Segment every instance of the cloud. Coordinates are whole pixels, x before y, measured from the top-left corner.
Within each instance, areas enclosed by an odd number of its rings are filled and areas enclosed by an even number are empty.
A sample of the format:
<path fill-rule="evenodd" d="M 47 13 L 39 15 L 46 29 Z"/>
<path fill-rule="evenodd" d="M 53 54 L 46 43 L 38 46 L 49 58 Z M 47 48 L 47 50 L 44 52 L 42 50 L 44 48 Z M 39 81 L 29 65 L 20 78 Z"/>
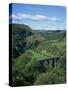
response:
<path fill-rule="evenodd" d="M 21 17 L 16 16 L 18 15 L 13 14 L 8 17 L 11 19 L 21 19 Z"/>
<path fill-rule="evenodd" d="M 45 20 L 56 21 L 60 21 L 60 19 L 56 17 L 49 17 L 44 15 L 38 14 L 33 15 L 29 14 L 19 13 L 15 14 L 12 14 L 10 17 L 10 18 L 15 19 L 21 20 L 24 19 L 35 20 L 36 21 Z"/>
<path fill-rule="evenodd" d="M 16 14 L 12 14 L 10 17 L 10 18 L 15 19 L 20 19 L 18 20 L 24 19 L 37 20 L 45 20 L 46 18 L 46 16 L 42 15 L 37 15 L 39 14 L 33 15 L 20 13 Z"/>
<path fill-rule="evenodd" d="M 46 16 L 42 15 L 37 15 L 39 14 L 33 15 L 28 14 L 18 13 L 18 16 L 22 17 L 21 18 L 34 20 L 45 20 L 46 18 Z"/>
<path fill-rule="evenodd" d="M 49 20 L 54 21 L 61 21 L 59 18 L 55 17 L 50 17 Z"/>

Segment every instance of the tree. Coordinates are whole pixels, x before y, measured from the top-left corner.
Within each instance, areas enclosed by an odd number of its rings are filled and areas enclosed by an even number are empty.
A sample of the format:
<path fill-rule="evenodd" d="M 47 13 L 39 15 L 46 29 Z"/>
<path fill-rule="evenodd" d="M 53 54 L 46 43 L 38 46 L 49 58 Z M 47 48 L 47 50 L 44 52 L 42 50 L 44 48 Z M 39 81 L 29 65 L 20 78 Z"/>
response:
<path fill-rule="evenodd" d="M 36 79 L 35 83 L 33 84 L 37 85 L 50 84 L 56 84 L 65 83 L 65 76 L 63 71 L 58 69 L 53 70 L 55 69 L 52 70 L 46 73 L 41 73 Z"/>

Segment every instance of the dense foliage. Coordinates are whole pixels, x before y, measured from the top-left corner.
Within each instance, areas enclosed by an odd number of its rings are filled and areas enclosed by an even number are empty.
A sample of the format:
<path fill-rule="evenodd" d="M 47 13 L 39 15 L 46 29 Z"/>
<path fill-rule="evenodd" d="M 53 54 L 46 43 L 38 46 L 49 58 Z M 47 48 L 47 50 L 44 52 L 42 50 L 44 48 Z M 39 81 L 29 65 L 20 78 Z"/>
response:
<path fill-rule="evenodd" d="M 12 32 L 13 36 L 11 37 L 13 37 L 12 44 L 13 51 L 12 62 L 13 64 L 12 69 L 13 85 L 15 86 L 24 85 L 22 86 L 29 85 L 33 85 L 50 84 L 54 84 L 65 83 L 66 79 L 66 65 L 65 67 L 66 63 L 66 33 L 65 35 L 66 31 L 64 30 L 65 31 L 61 30 L 62 31 L 58 30 L 54 31 L 36 30 L 32 30 L 29 26 L 22 24 L 24 25 L 13 24 L 12 27 Z M 60 59 L 56 68 L 52 68 L 54 67 L 49 68 L 49 66 L 44 64 L 44 66 L 40 67 L 39 68 L 37 63 L 39 62 L 40 58 L 41 60 L 53 57 L 54 57 L 58 56 L 60 57 Z"/>

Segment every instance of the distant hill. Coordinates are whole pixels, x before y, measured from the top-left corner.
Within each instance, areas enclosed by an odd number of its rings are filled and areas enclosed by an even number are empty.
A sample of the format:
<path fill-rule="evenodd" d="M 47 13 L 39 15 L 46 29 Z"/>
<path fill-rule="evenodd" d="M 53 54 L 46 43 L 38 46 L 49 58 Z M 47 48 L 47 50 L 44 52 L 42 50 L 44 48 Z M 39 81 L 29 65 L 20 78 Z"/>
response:
<path fill-rule="evenodd" d="M 66 34 L 66 30 L 36 30 L 37 34 L 38 33 L 46 39 L 49 40 L 55 40 L 60 39 L 63 38 L 61 39 L 65 38 Z"/>

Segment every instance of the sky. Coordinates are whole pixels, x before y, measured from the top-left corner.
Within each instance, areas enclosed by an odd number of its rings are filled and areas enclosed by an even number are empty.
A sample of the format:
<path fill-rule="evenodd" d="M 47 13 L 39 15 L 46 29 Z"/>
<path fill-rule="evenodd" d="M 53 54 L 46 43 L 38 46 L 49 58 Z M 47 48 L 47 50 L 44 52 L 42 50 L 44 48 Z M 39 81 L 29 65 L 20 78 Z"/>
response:
<path fill-rule="evenodd" d="M 57 6 L 45 5 L 41 5 L 27 4 L 14 3 L 13 5 L 12 3 L 12 14 L 11 11 L 11 6 L 9 10 L 10 12 L 9 16 L 10 20 L 10 24 L 12 19 L 12 23 L 23 24 L 29 25 L 30 27 L 34 29 L 49 30 L 62 30 L 66 29 L 66 8 L 62 6 Z"/>

